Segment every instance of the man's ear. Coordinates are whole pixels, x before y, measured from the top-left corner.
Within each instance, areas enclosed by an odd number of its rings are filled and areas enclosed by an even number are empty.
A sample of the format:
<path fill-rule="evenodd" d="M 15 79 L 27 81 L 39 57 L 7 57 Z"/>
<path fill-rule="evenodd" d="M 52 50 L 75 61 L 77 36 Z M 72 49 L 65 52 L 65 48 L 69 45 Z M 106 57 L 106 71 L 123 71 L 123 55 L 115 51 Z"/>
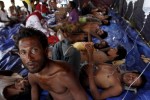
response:
<path fill-rule="evenodd" d="M 46 53 L 44 54 L 48 57 L 46 58 L 49 58 L 49 52 L 50 52 L 49 48 L 46 48 L 44 53 Z"/>
<path fill-rule="evenodd" d="M 48 47 L 46 48 L 44 53 L 47 55 L 48 54 L 48 50 L 49 48 Z"/>

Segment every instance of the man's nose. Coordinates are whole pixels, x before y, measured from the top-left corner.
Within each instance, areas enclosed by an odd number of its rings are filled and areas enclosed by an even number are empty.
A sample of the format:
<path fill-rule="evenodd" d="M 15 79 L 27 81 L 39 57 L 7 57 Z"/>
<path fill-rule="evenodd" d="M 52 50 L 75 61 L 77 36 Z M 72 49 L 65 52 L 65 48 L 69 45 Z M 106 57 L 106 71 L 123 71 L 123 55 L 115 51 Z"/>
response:
<path fill-rule="evenodd" d="M 31 54 L 30 51 L 27 55 L 27 59 L 30 60 L 34 59 L 33 58 L 32 52 Z"/>

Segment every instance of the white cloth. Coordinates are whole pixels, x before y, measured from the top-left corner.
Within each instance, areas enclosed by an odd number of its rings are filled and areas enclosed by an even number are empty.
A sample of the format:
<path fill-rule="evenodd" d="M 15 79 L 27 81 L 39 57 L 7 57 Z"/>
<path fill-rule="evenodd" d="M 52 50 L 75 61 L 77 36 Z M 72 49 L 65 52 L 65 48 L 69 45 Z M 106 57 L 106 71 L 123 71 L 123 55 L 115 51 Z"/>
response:
<path fill-rule="evenodd" d="M 17 19 L 18 17 L 11 14 L 13 14 L 17 15 L 16 7 L 14 6 L 10 6 L 8 10 L 8 14 L 9 18 L 13 19 Z"/>
<path fill-rule="evenodd" d="M 1 9 L 0 11 L 0 19 L 3 21 L 9 21 L 8 17 L 7 19 L 8 14 L 6 10 L 5 11 L 4 13 Z"/>
<path fill-rule="evenodd" d="M 7 19 L 8 14 L 5 9 L 5 12 L 3 12 L 0 8 L 0 19 L 3 21 L 9 21 L 8 17 Z M 5 27 L 5 23 L 4 22 L 0 22 L 0 29 L 4 27 Z"/>
<path fill-rule="evenodd" d="M 19 74 L 15 73 L 11 76 L 6 76 L 0 75 L 0 100 L 6 100 L 6 97 L 5 99 L 3 92 L 5 87 L 6 88 L 8 86 L 9 86 L 15 83 L 16 79 L 21 78 L 22 78 Z"/>
<path fill-rule="evenodd" d="M 26 27 L 32 27 L 37 29 L 43 32 L 43 33 L 47 33 L 47 30 L 42 27 L 41 22 L 37 16 L 36 15 L 32 15 L 27 19 L 26 23 Z"/>

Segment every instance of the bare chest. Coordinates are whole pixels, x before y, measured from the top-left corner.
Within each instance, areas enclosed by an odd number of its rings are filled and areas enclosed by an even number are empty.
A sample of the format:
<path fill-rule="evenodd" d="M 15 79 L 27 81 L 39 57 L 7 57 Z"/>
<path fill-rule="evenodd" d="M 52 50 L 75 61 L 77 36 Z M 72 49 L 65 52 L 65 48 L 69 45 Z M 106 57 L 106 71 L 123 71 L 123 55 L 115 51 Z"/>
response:
<path fill-rule="evenodd" d="M 98 87 L 107 88 L 108 88 L 114 85 L 115 84 L 117 83 L 113 83 L 118 81 L 119 83 L 118 73 L 116 71 L 112 70 L 113 71 L 102 69 L 102 70 L 98 70 L 95 75 L 95 79 L 94 77 L 96 83 Z M 115 80 L 117 81 L 114 81 Z"/>
<path fill-rule="evenodd" d="M 67 91 L 67 88 L 62 84 L 60 79 L 59 78 L 46 76 L 47 77 L 42 76 L 44 77 L 38 77 L 38 83 L 41 88 L 50 92 L 56 93 L 57 94 L 61 94 Z"/>

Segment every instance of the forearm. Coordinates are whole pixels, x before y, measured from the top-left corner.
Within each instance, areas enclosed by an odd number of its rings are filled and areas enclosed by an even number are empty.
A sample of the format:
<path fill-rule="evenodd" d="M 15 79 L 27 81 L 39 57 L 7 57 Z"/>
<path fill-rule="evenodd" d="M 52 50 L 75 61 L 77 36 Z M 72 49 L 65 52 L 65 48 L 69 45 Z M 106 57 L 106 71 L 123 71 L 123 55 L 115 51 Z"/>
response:
<path fill-rule="evenodd" d="M 92 36 L 98 38 L 100 40 L 102 40 L 102 38 L 95 33 L 91 33 Z"/>
<path fill-rule="evenodd" d="M 87 49 L 88 59 L 89 60 L 88 63 L 87 70 L 89 85 L 89 87 L 93 97 L 94 97 L 94 99 L 100 98 L 99 92 L 95 83 L 94 76 L 94 69 L 93 71 L 94 67 L 93 54 L 93 49 L 92 45 L 91 47 L 87 45 Z"/>
<path fill-rule="evenodd" d="M 100 94 L 97 87 L 95 83 L 93 71 L 93 64 L 88 64 L 90 68 L 89 72 L 90 71 L 88 74 L 89 84 L 90 91 L 94 99 L 95 100 L 101 99 L 100 98 Z"/>

